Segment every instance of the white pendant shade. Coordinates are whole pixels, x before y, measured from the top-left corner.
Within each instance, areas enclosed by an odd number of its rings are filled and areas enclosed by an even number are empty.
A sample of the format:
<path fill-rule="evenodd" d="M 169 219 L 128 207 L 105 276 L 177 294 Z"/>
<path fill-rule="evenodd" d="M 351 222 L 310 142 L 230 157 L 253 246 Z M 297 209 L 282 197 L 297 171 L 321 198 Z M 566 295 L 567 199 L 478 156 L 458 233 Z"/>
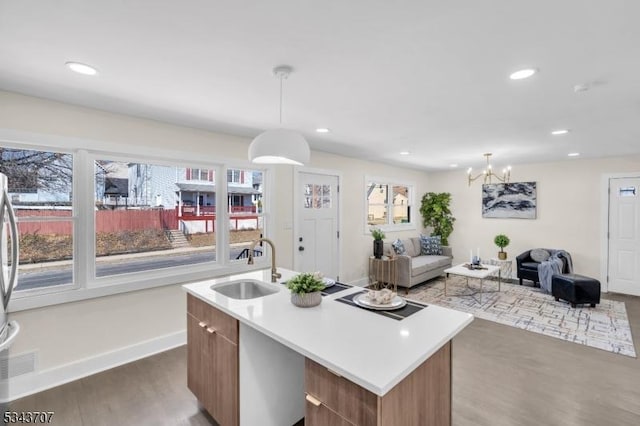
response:
<path fill-rule="evenodd" d="M 280 128 L 282 129 L 267 130 L 256 137 L 251 143 L 248 150 L 249 158 L 253 163 L 270 164 L 282 164 L 303 165 L 308 163 L 310 159 L 310 150 L 307 142 L 302 135 L 294 131 Z"/>

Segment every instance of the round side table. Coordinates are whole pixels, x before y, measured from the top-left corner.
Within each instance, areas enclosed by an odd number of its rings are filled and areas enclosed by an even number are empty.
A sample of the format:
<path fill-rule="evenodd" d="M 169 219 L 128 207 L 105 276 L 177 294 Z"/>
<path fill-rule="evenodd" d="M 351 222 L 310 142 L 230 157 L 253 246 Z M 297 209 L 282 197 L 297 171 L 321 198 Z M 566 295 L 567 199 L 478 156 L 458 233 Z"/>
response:
<path fill-rule="evenodd" d="M 379 259 L 377 259 L 373 256 L 369 256 L 369 288 L 379 290 L 386 288 L 396 292 L 397 290 L 397 275 L 396 258 L 394 257 L 383 256 Z"/>
<path fill-rule="evenodd" d="M 513 263 L 511 259 L 507 259 L 503 260 L 496 258 L 491 258 L 488 263 L 491 265 L 499 266 L 501 270 L 501 275 L 504 280 L 510 280 L 512 277 L 512 267 Z"/>

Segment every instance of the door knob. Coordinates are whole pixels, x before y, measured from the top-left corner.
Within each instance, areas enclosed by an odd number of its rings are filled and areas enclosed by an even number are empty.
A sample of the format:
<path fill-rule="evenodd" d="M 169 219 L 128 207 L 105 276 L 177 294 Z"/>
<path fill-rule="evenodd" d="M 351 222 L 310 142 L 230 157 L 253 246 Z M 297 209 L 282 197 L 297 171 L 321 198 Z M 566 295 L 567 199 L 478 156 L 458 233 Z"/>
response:
<path fill-rule="evenodd" d="M 303 246 L 299 246 L 298 249 L 300 251 L 304 251 L 304 247 Z"/>

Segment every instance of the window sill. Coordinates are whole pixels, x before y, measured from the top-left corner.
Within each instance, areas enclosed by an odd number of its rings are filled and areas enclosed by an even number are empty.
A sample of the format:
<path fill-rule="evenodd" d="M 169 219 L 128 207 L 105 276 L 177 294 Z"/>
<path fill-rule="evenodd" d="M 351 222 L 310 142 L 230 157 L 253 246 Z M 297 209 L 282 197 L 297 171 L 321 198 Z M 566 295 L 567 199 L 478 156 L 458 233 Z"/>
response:
<path fill-rule="evenodd" d="M 15 293 L 10 303 L 8 312 L 12 313 L 49 306 L 85 300 L 166 286 L 183 284 L 195 281 L 211 279 L 236 273 L 268 268 L 270 264 L 268 258 L 253 265 L 248 265 L 244 263 L 237 263 L 223 266 L 217 265 L 203 265 L 199 268 L 189 268 L 188 272 L 178 271 L 157 270 L 158 274 L 148 275 L 143 279 L 124 275 L 115 283 L 87 286 L 83 288 L 75 287 L 57 292 L 52 287 L 51 292 L 20 296 Z"/>
<path fill-rule="evenodd" d="M 418 229 L 414 223 L 403 223 L 405 224 L 379 225 L 367 225 L 365 232 L 366 235 L 370 235 L 372 227 L 373 228 L 379 229 L 386 233 L 390 232 L 414 231 Z"/>

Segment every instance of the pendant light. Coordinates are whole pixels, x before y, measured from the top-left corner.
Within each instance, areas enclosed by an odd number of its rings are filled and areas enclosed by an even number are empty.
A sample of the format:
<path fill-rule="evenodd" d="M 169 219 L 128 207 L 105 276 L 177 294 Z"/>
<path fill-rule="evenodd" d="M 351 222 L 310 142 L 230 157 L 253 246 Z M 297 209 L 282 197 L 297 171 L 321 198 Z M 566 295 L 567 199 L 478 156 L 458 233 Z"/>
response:
<path fill-rule="evenodd" d="M 282 164 L 303 165 L 309 162 L 310 156 L 310 150 L 307 142 L 300 133 L 280 127 L 280 128 L 266 131 L 254 138 L 249 147 L 248 153 L 249 159 L 252 163 L 269 164 Z M 274 75 L 280 79 L 280 126 L 282 126 L 282 94 L 283 80 L 287 78 L 292 71 L 290 66 L 283 65 L 276 67 L 273 71 Z"/>

